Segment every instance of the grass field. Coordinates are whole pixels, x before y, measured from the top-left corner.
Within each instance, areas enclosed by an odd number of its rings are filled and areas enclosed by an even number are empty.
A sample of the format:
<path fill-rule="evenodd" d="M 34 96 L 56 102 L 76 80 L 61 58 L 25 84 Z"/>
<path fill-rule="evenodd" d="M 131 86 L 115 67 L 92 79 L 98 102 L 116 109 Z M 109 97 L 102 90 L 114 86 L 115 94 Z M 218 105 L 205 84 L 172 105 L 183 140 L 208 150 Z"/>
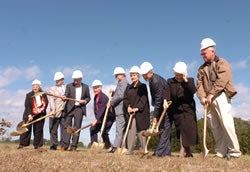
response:
<path fill-rule="evenodd" d="M 17 150 L 17 144 L 10 144 L 2 143 L 0 146 L 0 171 L 56 171 L 54 172 L 61 171 L 108 171 L 154 171 L 156 172 L 165 171 L 230 171 L 245 172 L 250 171 L 250 156 L 242 156 L 237 159 L 229 159 L 231 160 L 215 158 L 211 153 L 204 161 L 199 154 L 195 154 L 193 158 L 181 158 L 176 156 L 176 152 L 172 157 L 157 158 L 150 156 L 151 155 L 142 157 L 136 153 L 133 155 L 123 155 L 106 153 L 106 150 L 100 150 L 80 149 L 76 152 L 69 152 L 71 151 L 61 152 L 60 150 L 54 151 L 50 150 L 46 145 L 41 149 L 35 150 L 32 146 Z"/>

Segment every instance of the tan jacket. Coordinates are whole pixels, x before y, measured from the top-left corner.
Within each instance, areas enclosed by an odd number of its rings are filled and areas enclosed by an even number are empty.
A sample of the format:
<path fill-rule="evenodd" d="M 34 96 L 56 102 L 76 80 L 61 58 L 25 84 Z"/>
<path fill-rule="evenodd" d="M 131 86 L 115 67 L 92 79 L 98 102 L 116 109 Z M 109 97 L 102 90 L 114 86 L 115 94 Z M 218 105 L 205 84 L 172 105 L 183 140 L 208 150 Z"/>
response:
<path fill-rule="evenodd" d="M 210 83 L 209 68 L 209 64 L 207 63 L 203 63 L 198 70 L 197 83 L 197 95 L 200 100 L 203 98 L 208 96 L 208 94 L 213 94 L 211 95 L 217 96 L 224 91 L 229 98 L 232 98 L 237 92 L 234 87 L 232 81 L 232 73 L 230 64 L 224 59 L 216 56 L 215 61 L 213 68 L 216 74 L 216 79 L 212 86 Z"/>
<path fill-rule="evenodd" d="M 65 106 L 65 102 L 60 98 L 55 97 L 51 96 L 49 96 L 49 101 L 50 111 L 52 112 L 64 107 Z M 61 88 L 57 86 L 53 86 L 51 87 L 49 92 L 52 94 L 59 96 L 63 96 L 65 91 L 65 85 L 62 85 L 63 89 L 61 89 Z M 59 112 L 54 116 L 51 117 L 55 117 L 59 118 L 62 114 L 62 112 Z"/>

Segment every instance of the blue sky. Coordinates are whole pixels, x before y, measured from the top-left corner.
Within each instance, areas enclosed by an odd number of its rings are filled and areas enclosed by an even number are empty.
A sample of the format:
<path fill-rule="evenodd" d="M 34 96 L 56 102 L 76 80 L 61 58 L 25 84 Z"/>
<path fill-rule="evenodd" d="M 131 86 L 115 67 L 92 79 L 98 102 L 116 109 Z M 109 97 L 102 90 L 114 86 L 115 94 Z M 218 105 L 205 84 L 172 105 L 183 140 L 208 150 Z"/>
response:
<path fill-rule="evenodd" d="M 116 66 L 123 66 L 127 71 L 134 65 L 139 65 L 145 61 L 151 62 L 154 67 L 155 72 L 166 78 L 173 77 L 172 68 L 177 61 L 184 61 L 188 66 L 189 76 L 196 78 L 198 68 L 203 62 L 199 52 L 201 40 L 206 37 L 212 38 L 217 44 L 217 55 L 226 58 L 232 66 L 234 84 L 238 91 L 237 95 L 233 100 L 233 116 L 249 119 L 250 106 L 249 79 L 250 70 L 248 66 L 250 62 L 250 25 L 249 21 L 250 2 L 246 0 L 240 2 L 231 0 L 212 1 L 204 1 L 128 0 L 124 1 L 116 0 L 99 1 L 95 0 L 78 0 L 72 1 L 60 0 L 21 0 L 23 1 L 13 0 L 6 1 L 0 0 L 0 55 L 1 59 L 0 68 L 0 104 L 1 108 L 0 113 L 1 117 L 7 118 L 14 122 L 14 125 L 22 119 L 23 105 L 26 93 L 31 90 L 31 83 L 33 79 L 40 79 L 45 90 L 54 85 L 53 76 L 56 71 L 63 71 L 66 83 L 72 82 L 71 76 L 74 69 L 80 69 L 84 76 L 84 82 L 90 85 L 94 79 L 100 79 L 104 84 L 104 92 L 108 93 L 108 89 L 116 87 L 113 75 L 113 71 Z M 88 107 L 88 117 L 86 121 L 93 120 L 92 101 Z M 197 100 L 197 115 L 201 118 L 203 111 Z M 84 131 L 83 137 L 88 139 L 88 132 Z"/>

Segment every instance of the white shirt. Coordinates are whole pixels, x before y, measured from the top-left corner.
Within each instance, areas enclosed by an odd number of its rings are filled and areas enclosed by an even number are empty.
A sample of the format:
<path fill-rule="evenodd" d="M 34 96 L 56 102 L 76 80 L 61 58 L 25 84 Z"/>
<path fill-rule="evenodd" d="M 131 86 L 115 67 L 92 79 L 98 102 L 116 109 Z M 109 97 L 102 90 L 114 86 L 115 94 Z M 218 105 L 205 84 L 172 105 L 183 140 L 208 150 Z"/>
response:
<path fill-rule="evenodd" d="M 81 85 L 80 87 L 77 87 L 76 90 L 76 98 L 74 99 L 78 100 L 81 100 L 82 89 Z M 79 102 L 75 102 L 75 106 L 76 104 L 77 106 L 81 104 Z"/>

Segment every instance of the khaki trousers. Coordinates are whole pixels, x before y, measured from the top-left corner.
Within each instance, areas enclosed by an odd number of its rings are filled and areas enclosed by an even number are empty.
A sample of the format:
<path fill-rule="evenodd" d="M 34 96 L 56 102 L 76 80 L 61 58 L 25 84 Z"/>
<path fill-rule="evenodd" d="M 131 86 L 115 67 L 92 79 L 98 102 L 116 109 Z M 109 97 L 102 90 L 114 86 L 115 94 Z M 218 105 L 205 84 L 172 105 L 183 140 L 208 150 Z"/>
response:
<path fill-rule="evenodd" d="M 208 117 L 208 123 L 210 127 L 214 137 L 216 145 L 215 148 L 216 153 L 220 155 L 224 156 L 228 153 L 233 155 L 231 156 L 240 156 L 241 154 L 239 144 L 235 130 L 234 121 L 233 117 L 231 113 L 231 100 L 227 97 L 225 93 L 223 92 L 209 105 L 208 110 L 207 119 Z"/>

